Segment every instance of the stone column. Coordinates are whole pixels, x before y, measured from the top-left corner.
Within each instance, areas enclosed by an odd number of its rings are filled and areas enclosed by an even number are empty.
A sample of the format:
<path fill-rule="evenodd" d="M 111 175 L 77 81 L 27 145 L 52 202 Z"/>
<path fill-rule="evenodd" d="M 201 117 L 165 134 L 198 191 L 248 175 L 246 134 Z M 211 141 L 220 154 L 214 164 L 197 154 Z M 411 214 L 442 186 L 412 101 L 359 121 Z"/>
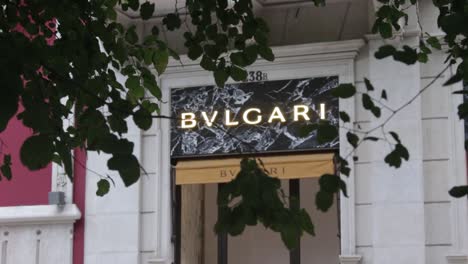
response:
<path fill-rule="evenodd" d="M 401 167 L 396 169 L 383 162 L 385 157 L 393 147 L 386 142 L 379 141 L 364 145 L 360 157 L 361 169 L 358 173 L 369 174 L 365 178 L 369 180 L 371 206 L 367 228 L 358 231 L 371 233 L 369 239 L 372 244 L 372 263 L 385 264 L 425 264 L 424 192 L 423 187 L 422 147 L 421 100 L 418 96 L 413 102 L 400 111 L 382 128 L 375 129 L 375 135 L 382 137 L 384 132 L 394 131 L 398 133 L 402 142 L 407 148 L 410 154 L 409 161 L 404 161 Z M 405 65 L 392 59 L 377 60 L 373 55 L 384 43 L 381 39 L 369 37 L 368 78 L 376 88 L 375 95 L 379 99 L 381 90 L 386 89 L 388 96 L 388 100 L 383 102 L 391 108 L 396 109 L 403 105 L 420 91 L 420 68 L 418 64 L 410 66 Z M 369 114 L 368 120 L 361 125 L 364 130 L 380 126 L 393 112 L 382 108 L 382 117 L 377 119 Z M 405 36 L 392 41 L 394 46 L 399 47 L 405 45 L 416 46 L 419 40 L 418 36 Z M 361 99 L 358 95 L 356 103 L 358 108 L 362 107 Z M 385 135 L 391 140 L 391 136 Z"/>

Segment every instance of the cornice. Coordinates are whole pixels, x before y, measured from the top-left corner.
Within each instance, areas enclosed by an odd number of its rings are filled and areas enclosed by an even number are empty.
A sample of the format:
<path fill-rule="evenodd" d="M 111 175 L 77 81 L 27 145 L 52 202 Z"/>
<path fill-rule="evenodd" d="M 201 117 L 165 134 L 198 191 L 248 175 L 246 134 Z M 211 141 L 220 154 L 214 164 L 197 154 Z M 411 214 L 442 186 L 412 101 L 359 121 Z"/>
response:
<path fill-rule="evenodd" d="M 358 255 L 341 255 L 339 256 L 340 262 L 340 264 L 359 264 L 362 258 L 362 256 Z"/>
<path fill-rule="evenodd" d="M 449 264 L 468 264 L 468 255 L 465 255 L 461 254 L 459 255 L 451 255 L 446 257 Z"/>
<path fill-rule="evenodd" d="M 365 41 L 361 39 L 353 40 L 330 42 L 325 42 L 306 44 L 272 47 L 273 52 L 275 55 L 274 65 L 283 64 L 289 64 L 293 63 L 337 61 L 342 60 L 347 60 L 354 59 L 359 54 L 359 50 L 365 45 Z M 172 60 L 169 63 L 166 73 L 162 76 L 171 74 L 204 71 L 199 65 L 200 60 L 192 61 L 185 55 L 180 56 L 180 61 Z M 273 63 L 260 58 L 259 58 L 253 66 L 264 66 Z"/>
<path fill-rule="evenodd" d="M 68 204 L 60 208 L 58 205 L 46 205 L 28 206 L 0 207 L 0 226 L 16 226 L 20 225 L 43 224 L 73 223 L 81 217 L 81 213 L 75 204 Z"/>

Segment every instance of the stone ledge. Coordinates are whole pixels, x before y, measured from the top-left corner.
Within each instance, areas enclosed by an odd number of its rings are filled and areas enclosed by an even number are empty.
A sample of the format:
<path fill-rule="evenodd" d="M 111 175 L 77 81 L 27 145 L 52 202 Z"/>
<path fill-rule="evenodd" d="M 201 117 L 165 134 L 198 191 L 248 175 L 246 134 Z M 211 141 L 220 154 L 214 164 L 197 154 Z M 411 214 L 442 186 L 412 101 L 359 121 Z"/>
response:
<path fill-rule="evenodd" d="M 166 259 L 158 258 L 151 258 L 153 259 L 149 259 L 147 262 L 147 264 L 167 264 L 172 263 Z"/>
<path fill-rule="evenodd" d="M 357 264 L 361 262 L 362 256 L 358 255 L 341 255 L 339 256 L 340 262 L 342 264 Z"/>
<path fill-rule="evenodd" d="M 54 205 L 21 206 L 4 207 L 0 207 L 0 226 L 32 225 L 30 224 L 44 224 L 73 223 L 81 217 L 81 212 L 75 204 L 68 204 L 61 207 Z"/>
<path fill-rule="evenodd" d="M 449 264 L 468 264 L 468 255 L 465 255 L 462 254 L 458 255 L 454 255 L 446 256 L 447 260 Z"/>

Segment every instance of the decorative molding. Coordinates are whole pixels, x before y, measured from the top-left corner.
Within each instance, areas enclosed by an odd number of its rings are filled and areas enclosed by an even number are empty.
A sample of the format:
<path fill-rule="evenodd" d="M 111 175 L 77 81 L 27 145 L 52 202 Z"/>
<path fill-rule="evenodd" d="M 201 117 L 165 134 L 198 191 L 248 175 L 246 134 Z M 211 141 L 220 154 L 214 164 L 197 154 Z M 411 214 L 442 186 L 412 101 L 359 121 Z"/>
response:
<path fill-rule="evenodd" d="M 451 256 L 446 256 L 447 260 L 449 264 L 468 264 L 468 255 L 449 255 Z"/>
<path fill-rule="evenodd" d="M 365 44 L 364 39 L 344 41 L 317 43 L 277 47 L 272 49 L 276 57 L 275 62 L 270 62 L 260 59 L 247 70 L 267 72 L 270 80 L 275 80 L 338 75 L 340 83 L 354 83 L 354 61 L 360 50 Z M 170 153 L 170 124 L 168 119 L 160 120 L 160 157 L 160 175 L 155 189 L 158 194 L 156 201 L 157 210 L 163 217 L 157 220 L 155 231 L 156 242 L 155 257 L 159 262 L 154 261 L 148 263 L 164 263 L 172 258 L 172 246 L 170 232 L 171 228 L 170 215 L 171 204 L 168 191 L 171 187 L 170 182 L 170 156 L 163 153 Z M 162 101 L 167 102 L 161 105 L 161 114 L 170 115 L 170 90 L 174 88 L 213 85 L 214 81 L 211 73 L 204 70 L 199 66 L 197 61 L 191 61 L 185 56 L 181 56 L 181 62 L 171 61 L 169 66 L 164 75 L 159 78 L 163 96 Z M 348 260 L 347 256 L 354 256 L 356 240 L 355 223 L 355 199 L 353 195 L 354 191 L 354 176 L 350 174 L 349 178 L 344 179 L 349 187 L 350 198 L 341 198 L 341 226 L 342 234 L 341 247 L 344 261 Z M 347 112 L 354 121 L 354 100 L 340 100 L 340 108 Z M 340 153 L 348 153 L 350 145 L 340 144 Z M 340 138 L 347 138 L 345 129 L 340 129 Z M 348 264 L 353 264 L 359 262 L 341 262 Z M 349 166 L 354 167 L 352 161 Z"/>
<path fill-rule="evenodd" d="M 43 224 L 48 224 L 73 223 L 81 217 L 81 213 L 75 204 L 68 204 L 62 207 L 54 205 L 23 206 L 5 207 L 0 207 L 0 226 L 16 226 L 20 225 Z"/>
<path fill-rule="evenodd" d="M 420 36 L 421 35 L 421 31 L 419 29 L 415 28 L 408 28 L 403 31 L 397 32 L 393 35 L 396 37 L 407 38 Z M 377 34 L 367 34 L 366 33 L 365 38 L 367 41 L 374 40 L 380 40 L 389 41 L 387 40 L 382 38 L 381 35 Z"/>
<path fill-rule="evenodd" d="M 333 61 L 350 59 L 354 59 L 359 53 L 359 51 L 365 44 L 364 40 L 360 39 L 356 40 L 352 40 L 332 42 L 323 42 L 310 44 L 292 45 L 287 46 L 271 47 L 276 58 L 274 62 L 270 62 L 263 59 L 259 58 L 254 65 L 248 68 L 273 65 L 318 62 Z M 178 75 L 184 72 L 199 72 L 204 70 L 199 66 L 200 60 L 192 61 L 185 55 L 181 55 L 179 61 L 172 59 L 169 63 L 168 67 L 164 75 L 178 74 Z"/>
<path fill-rule="evenodd" d="M 341 255 L 339 256 L 340 262 L 340 264 L 357 264 L 361 262 L 362 256 L 358 255 Z"/>
<path fill-rule="evenodd" d="M 149 259 L 147 262 L 147 264 L 165 264 L 172 263 L 166 259 L 154 258 L 153 259 Z"/>
<path fill-rule="evenodd" d="M 449 120 L 451 128 L 451 136 L 449 137 L 450 155 L 449 165 L 450 169 L 449 175 L 453 175 L 448 178 L 448 186 L 455 186 L 467 184 L 467 180 L 466 153 L 464 148 L 459 146 L 463 146 L 465 139 L 464 123 L 458 119 L 457 109 L 454 106 L 449 113 Z M 457 252 L 448 257 L 449 263 L 459 263 L 468 264 L 466 260 L 463 262 L 450 262 L 450 260 L 459 261 L 461 256 L 467 256 L 466 252 L 468 252 L 468 200 L 450 197 L 451 208 L 450 219 L 450 226 L 452 242 L 452 247 L 451 252 Z M 463 97 L 457 96 L 449 96 L 449 105 L 457 105 L 463 103 Z M 458 83 L 449 87 L 451 93 L 455 91 L 463 89 L 463 83 Z M 455 70 L 454 68 L 451 68 L 449 73 L 444 76 L 444 80 L 449 79 Z"/>

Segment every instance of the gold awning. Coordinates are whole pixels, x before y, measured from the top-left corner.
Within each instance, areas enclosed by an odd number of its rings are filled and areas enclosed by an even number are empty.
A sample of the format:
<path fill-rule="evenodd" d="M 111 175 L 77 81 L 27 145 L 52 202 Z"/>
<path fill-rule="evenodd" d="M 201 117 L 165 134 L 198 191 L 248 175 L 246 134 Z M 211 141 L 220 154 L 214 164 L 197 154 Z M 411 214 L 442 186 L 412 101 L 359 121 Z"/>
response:
<path fill-rule="evenodd" d="M 334 167 L 333 158 L 334 154 L 331 153 L 309 154 L 279 156 L 259 157 L 263 162 L 270 176 L 277 177 L 281 179 L 287 179 L 310 178 L 319 177 L 323 174 L 328 173 L 334 173 Z M 227 159 L 205 160 L 179 161 L 176 166 L 176 185 L 191 184 L 223 183 L 231 181 L 235 177 L 239 171 L 241 158 L 225 158 Z"/>

